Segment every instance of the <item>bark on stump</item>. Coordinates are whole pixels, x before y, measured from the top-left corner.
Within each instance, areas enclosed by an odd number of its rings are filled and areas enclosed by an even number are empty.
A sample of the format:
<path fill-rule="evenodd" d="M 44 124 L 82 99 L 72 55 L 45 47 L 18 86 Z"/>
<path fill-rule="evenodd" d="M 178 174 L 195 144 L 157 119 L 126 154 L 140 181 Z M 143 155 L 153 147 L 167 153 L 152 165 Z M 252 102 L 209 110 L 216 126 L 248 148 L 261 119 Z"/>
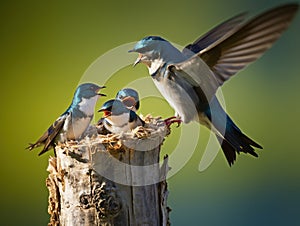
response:
<path fill-rule="evenodd" d="M 124 226 L 141 225 L 169 225 L 169 209 L 167 205 L 167 198 L 168 194 L 166 176 L 169 169 L 166 156 L 161 165 L 159 165 L 160 148 L 165 137 L 169 132 L 162 120 L 149 118 L 146 128 L 140 127 L 131 133 L 119 135 L 100 135 L 96 133 L 96 127 L 90 127 L 89 136 L 79 142 L 69 142 L 56 146 L 56 156 L 49 159 L 47 186 L 49 190 L 49 202 L 48 211 L 50 215 L 50 221 L 49 226 L 60 225 L 66 226 L 97 225 L 120 225 Z"/>

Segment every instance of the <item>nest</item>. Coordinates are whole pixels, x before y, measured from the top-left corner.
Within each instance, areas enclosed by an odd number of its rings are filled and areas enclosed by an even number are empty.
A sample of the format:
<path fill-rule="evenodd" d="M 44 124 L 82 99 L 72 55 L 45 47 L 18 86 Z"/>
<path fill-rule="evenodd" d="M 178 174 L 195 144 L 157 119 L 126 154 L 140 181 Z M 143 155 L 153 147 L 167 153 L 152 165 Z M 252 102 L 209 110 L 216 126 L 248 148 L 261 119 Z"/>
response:
<path fill-rule="evenodd" d="M 67 141 L 64 143 L 59 143 L 60 148 L 75 149 L 79 149 L 83 146 L 96 147 L 96 145 L 99 150 L 99 144 L 104 145 L 106 150 L 109 150 L 110 152 L 119 151 L 123 151 L 127 149 L 144 151 L 153 149 L 159 145 L 160 146 L 164 140 L 164 139 L 170 132 L 169 128 L 165 124 L 164 120 L 161 119 L 161 117 L 155 117 L 148 115 L 144 117 L 140 117 L 145 121 L 145 125 L 136 127 L 134 130 L 118 134 L 113 134 L 106 130 L 101 122 L 96 125 L 90 125 L 89 127 L 83 136 L 84 138 L 78 141 Z"/>

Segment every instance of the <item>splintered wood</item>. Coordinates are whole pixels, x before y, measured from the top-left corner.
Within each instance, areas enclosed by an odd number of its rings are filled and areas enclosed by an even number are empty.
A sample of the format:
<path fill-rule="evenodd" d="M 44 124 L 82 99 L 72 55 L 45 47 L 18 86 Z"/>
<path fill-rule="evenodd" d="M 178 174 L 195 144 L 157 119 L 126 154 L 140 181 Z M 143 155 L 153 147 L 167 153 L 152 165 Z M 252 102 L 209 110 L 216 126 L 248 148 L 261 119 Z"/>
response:
<path fill-rule="evenodd" d="M 143 225 L 169 225 L 169 214 L 170 208 L 166 206 L 168 193 L 166 179 L 169 168 L 167 155 L 161 163 L 159 162 L 160 149 L 165 137 L 169 134 L 169 130 L 161 119 L 148 116 L 144 118 L 146 123 L 145 127 L 139 127 L 131 132 L 120 134 L 105 134 L 100 126 L 91 126 L 88 130 L 85 138 L 78 142 L 70 142 L 62 143 L 56 146 L 56 156 L 49 159 L 47 186 L 49 190 L 49 202 L 48 211 L 50 215 L 50 221 L 49 226 L 60 225 L 66 226 L 93 225 L 118 225 L 122 226 Z"/>

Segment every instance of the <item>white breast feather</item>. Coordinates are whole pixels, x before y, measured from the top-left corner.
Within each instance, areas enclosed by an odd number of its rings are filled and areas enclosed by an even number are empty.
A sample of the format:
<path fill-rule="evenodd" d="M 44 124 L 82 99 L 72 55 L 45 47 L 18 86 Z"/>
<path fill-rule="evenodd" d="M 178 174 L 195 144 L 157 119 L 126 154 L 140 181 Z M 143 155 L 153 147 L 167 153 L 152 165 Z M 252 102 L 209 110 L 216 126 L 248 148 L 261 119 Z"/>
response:
<path fill-rule="evenodd" d="M 108 126 L 108 125 L 104 123 L 105 127 L 110 131 L 114 133 L 118 133 L 130 131 L 130 126 L 128 122 L 129 122 L 129 113 L 123 113 L 125 114 L 117 115 L 110 116 L 106 118 L 105 117 L 105 122 L 106 121 L 112 126 Z"/>
<path fill-rule="evenodd" d="M 162 78 L 160 81 L 154 80 L 155 85 L 170 105 L 175 111 L 177 115 L 179 115 L 184 123 L 188 123 L 196 118 L 197 114 L 196 107 L 195 109 L 194 103 L 186 92 L 179 86 L 175 84 L 170 80 L 166 78 Z"/>
<path fill-rule="evenodd" d="M 91 117 L 81 118 L 75 120 L 70 117 L 66 120 L 66 121 L 63 128 L 63 134 L 61 134 L 61 138 L 63 136 L 68 140 L 78 140 L 88 127 L 90 123 L 91 119 Z"/>
<path fill-rule="evenodd" d="M 148 68 L 149 73 L 150 75 L 155 73 L 163 63 L 163 60 L 161 59 L 155 59 L 151 62 L 151 66 L 149 67 Z"/>
<path fill-rule="evenodd" d="M 79 110 L 85 113 L 86 115 L 91 116 L 94 114 L 95 106 L 95 105 L 97 101 L 99 96 L 97 95 L 93 97 L 88 99 L 84 98 L 82 98 L 81 102 L 79 104 Z"/>

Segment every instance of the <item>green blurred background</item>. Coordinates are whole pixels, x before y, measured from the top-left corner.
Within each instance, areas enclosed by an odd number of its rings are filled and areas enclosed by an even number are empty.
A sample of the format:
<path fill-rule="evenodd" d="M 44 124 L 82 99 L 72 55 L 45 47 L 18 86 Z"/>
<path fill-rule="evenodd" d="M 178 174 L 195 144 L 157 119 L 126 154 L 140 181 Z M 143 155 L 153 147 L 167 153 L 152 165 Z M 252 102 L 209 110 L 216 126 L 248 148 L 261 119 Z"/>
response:
<path fill-rule="evenodd" d="M 48 194 L 45 183 L 48 158 L 53 152 L 40 157 L 37 156 L 38 150 L 30 152 L 24 150 L 27 144 L 36 140 L 45 130 L 67 107 L 70 103 L 75 89 L 89 65 L 106 52 L 120 45 L 138 40 L 147 35 L 160 35 L 173 42 L 184 45 L 194 40 L 213 26 L 238 13 L 247 10 L 253 15 L 280 4 L 290 2 L 282 0 L 254 0 L 166 1 L 162 0 L 142 1 L 59 1 L 10 1 L 4 0 L 0 2 L 1 88 L 1 145 L 2 153 L 1 170 L 1 225 L 47 225 L 49 217 L 47 213 L 47 202 Z M 260 59 L 227 83 L 222 88 L 228 112 L 243 131 L 264 147 L 258 159 L 243 155 L 238 156 L 238 160 L 234 166 L 229 168 L 221 152 L 207 170 L 199 173 L 198 168 L 209 133 L 202 128 L 200 142 L 190 161 L 174 176 L 169 179 L 169 204 L 172 209 L 170 218 L 173 225 L 300 225 L 300 152 L 298 143 L 299 139 L 300 112 L 299 95 L 300 76 L 299 72 L 300 32 L 299 28 L 300 16 L 298 15 L 290 28 L 276 44 Z M 112 97 L 116 91 L 131 81 L 148 75 L 146 68 L 141 65 L 133 69 L 130 65 L 119 71 L 105 84 L 109 87 L 104 92 Z M 145 115 L 149 113 L 166 117 L 171 116 L 173 112 L 166 102 L 158 98 L 146 98 L 142 103 L 141 113 Z M 163 154 L 171 153 L 177 142 L 181 129 L 174 127 L 163 148 Z M 139 90 L 154 85 L 150 82 Z M 99 108 L 104 99 L 97 104 Z"/>

